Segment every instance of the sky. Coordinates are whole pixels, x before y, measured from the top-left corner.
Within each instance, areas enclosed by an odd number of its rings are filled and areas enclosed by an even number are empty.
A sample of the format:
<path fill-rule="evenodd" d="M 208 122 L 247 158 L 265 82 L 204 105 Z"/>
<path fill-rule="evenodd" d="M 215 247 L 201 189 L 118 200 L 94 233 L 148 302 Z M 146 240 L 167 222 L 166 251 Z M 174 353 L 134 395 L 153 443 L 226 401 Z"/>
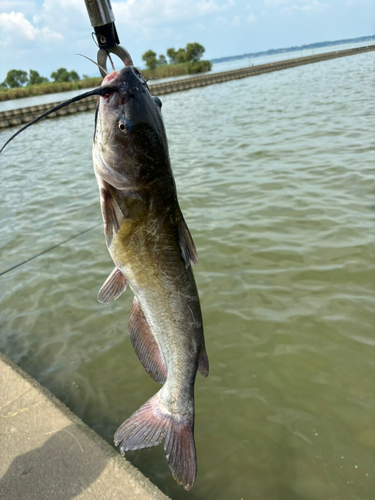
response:
<path fill-rule="evenodd" d="M 375 34 L 375 0 L 130 0 L 116 1 L 111 2 L 115 17 L 115 21 L 121 44 L 128 49 L 136 66 L 143 67 L 142 54 L 150 49 L 165 54 L 167 49 L 183 47 L 190 42 L 198 42 L 206 48 L 204 59 L 210 59 L 324 41 L 351 38 Z M 9 69 L 36 70 L 43 76 L 50 77 L 51 72 L 62 67 L 92 76 L 99 75 L 98 70 L 88 61 L 75 54 L 80 53 L 96 60 L 97 49 L 91 37 L 92 30 L 84 0 L 0 0 L 0 82 L 4 80 Z"/>

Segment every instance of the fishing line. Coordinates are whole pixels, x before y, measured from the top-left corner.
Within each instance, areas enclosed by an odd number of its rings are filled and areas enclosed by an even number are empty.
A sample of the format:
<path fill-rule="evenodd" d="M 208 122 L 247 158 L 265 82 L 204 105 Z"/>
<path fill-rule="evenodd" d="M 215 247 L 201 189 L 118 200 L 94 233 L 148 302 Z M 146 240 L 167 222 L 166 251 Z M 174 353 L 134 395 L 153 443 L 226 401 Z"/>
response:
<path fill-rule="evenodd" d="M 33 260 L 42 255 L 47 253 L 56 248 L 90 231 L 94 229 L 100 225 L 102 225 L 102 222 L 101 222 L 97 224 L 73 236 L 72 236 L 65 240 L 39 253 L 15 265 L 0 273 L 0 277 L 11 271 Z"/>

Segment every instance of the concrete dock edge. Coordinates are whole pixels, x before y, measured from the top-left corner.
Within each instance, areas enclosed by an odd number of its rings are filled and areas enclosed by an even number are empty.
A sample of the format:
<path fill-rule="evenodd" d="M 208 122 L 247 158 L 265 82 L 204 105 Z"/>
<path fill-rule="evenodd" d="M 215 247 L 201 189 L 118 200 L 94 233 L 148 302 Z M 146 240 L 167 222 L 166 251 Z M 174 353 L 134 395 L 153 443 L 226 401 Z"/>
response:
<path fill-rule="evenodd" d="M 72 499 L 89 500 L 168 500 L 164 494 L 95 432 L 84 423 L 44 387 L 0 353 L 0 499 L 9 500 L 68 500 Z"/>

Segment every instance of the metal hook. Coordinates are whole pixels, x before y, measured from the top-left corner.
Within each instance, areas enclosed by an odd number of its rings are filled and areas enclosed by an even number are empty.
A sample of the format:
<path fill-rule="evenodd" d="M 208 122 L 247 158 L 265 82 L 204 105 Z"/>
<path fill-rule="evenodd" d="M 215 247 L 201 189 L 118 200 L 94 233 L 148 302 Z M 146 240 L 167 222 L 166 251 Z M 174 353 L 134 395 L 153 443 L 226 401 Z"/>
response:
<path fill-rule="evenodd" d="M 103 78 L 106 76 L 107 66 L 107 61 L 110 52 L 116 55 L 121 59 L 125 66 L 133 65 L 132 59 L 126 49 L 119 45 L 120 43 L 114 22 L 115 20 L 111 5 L 109 0 L 85 0 L 86 5 L 91 24 L 94 28 L 99 50 L 97 57 L 98 64 L 100 68 L 100 72 Z"/>
<path fill-rule="evenodd" d="M 99 67 L 103 79 L 106 75 L 102 69 L 103 67 L 107 72 L 107 61 L 110 53 L 111 53 L 119 57 L 125 66 L 132 66 L 133 62 L 130 55 L 126 49 L 120 45 L 117 45 L 113 47 L 105 50 L 101 48 L 98 52 L 97 59 Z"/>

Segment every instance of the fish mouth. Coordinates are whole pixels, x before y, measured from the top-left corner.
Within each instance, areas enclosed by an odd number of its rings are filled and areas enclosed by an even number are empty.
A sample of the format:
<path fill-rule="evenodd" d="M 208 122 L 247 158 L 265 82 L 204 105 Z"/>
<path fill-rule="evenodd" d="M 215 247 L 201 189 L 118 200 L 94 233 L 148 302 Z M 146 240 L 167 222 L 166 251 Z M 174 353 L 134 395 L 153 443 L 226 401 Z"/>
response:
<path fill-rule="evenodd" d="M 115 92 L 123 96 L 135 97 L 135 92 L 144 92 L 148 88 L 147 83 L 144 79 L 140 71 L 135 66 L 127 66 L 119 70 L 113 72 L 106 76 L 101 86 L 112 89 L 112 94 Z M 103 97 L 107 97 L 105 93 Z"/>

